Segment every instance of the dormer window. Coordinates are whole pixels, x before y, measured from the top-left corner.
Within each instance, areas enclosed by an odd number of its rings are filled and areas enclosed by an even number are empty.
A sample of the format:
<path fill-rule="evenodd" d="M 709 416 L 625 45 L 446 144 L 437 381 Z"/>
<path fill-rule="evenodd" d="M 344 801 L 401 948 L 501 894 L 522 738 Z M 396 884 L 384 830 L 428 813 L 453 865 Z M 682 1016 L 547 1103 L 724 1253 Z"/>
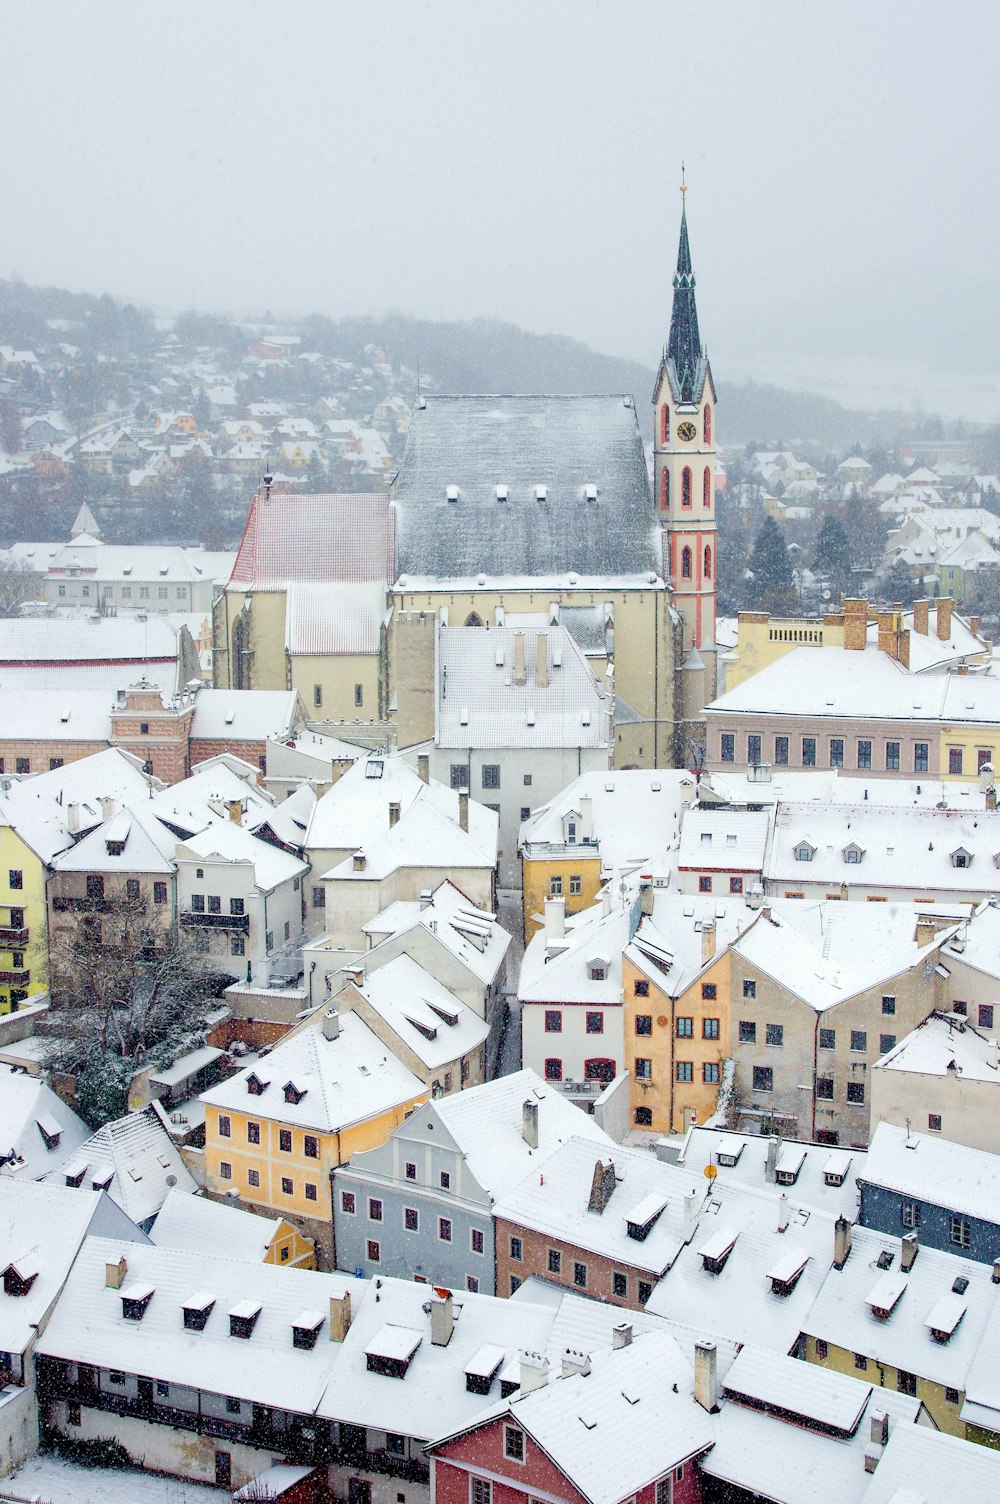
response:
<path fill-rule="evenodd" d="M 108 839 L 105 843 L 108 856 L 120 856 L 124 854 L 125 848 L 125 841 L 120 839 Z"/>
<path fill-rule="evenodd" d="M 453 485 L 446 486 L 446 498 L 447 502 L 453 504 L 458 502 L 459 496 L 459 491 L 457 486 Z"/>
<path fill-rule="evenodd" d="M 130 1321 L 141 1321 L 155 1293 L 154 1286 L 133 1284 L 121 1291 L 122 1312 L 123 1318 Z"/>
<path fill-rule="evenodd" d="M 230 1336 L 246 1340 L 251 1337 L 262 1308 L 259 1303 L 249 1299 L 240 1303 L 229 1311 L 230 1327 Z"/>
<path fill-rule="evenodd" d="M 863 855 L 863 848 L 852 842 L 843 849 L 843 854 L 846 864 L 857 865 L 861 863 Z"/>
<path fill-rule="evenodd" d="M 712 1235 L 699 1251 L 705 1272 L 716 1274 L 721 1273 L 732 1252 L 739 1235 L 739 1231 L 730 1231 L 723 1228 Z"/>
<path fill-rule="evenodd" d="M 251 1072 L 246 1082 L 248 1094 L 259 1096 L 265 1092 L 270 1082 L 262 1080 L 255 1072 Z"/>
<path fill-rule="evenodd" d="M 315 1348 L 321 1327 L 325 1318 L 321 1312 L 303 1311 L 294 1321 L 292 1327 L 293 1348 L 304 1350 L 311 1350 Z"/>
<path fill-rule="evenodd" d="M 973 858 L 972 853 L 964 848 L 960 847 L 951 853 L 951 862 L 954 867 L 964 869 L 971 867 Z"/>
<path fill-rule="evenodd" d="M 10 1263 L 3 1272 L 3 1288 L 6 1295 L 14 1297 L 27 1296 L 39 1273 L 38 1265 L 33 1256 L 15 1262 Z"/>
<path fill-rule="evenodd" d="M 51 1115 L 47 1114 L 35 1120 L 47 1149 L 51 1150 L 59 1146 L 62 1132 L 62 1128 L 58 1121 Z M 15 967 L 17 962 L 15 958 Z"/>
<path fill-rule="evenodd" d="M 786 1297 L 792 1293 L 802 1274 L 811 1255 L 802 1250 L 792 1249 L 779 1260 L 767 1274 L 773 1294 Z"/>
<path fill-rule="evenodd" d="M 87 1168 L 86 1163 L 77 1170 L 68 1170 L 65 1175 L 65 1180 L 67 1187 L 76 1188 L 80 1188 L 86 1173 Z"/>
<path fill-rule="evenodd" d="M 215 1296 L 204 1292 L 197 1292 L 183 1303 L 183 1323 L 185 1330 L 200 1331 L 204 1330 L 215 1303 Z"/>
<path fill-rule="evenodd" d="M 307 1093 L 307 1089 L 299 1089 L 293 1081 L 287 1081 L 283 1088 L 285 1102 L 294 1105 L 298 1105 Z"/>
<path fill-rule="evenodd" d="M 810 862 L 813 858 L 815 853 L 815 849 L 810 843 L 803 841 L 795 848 L 795 860 L 802 862 Z"/>

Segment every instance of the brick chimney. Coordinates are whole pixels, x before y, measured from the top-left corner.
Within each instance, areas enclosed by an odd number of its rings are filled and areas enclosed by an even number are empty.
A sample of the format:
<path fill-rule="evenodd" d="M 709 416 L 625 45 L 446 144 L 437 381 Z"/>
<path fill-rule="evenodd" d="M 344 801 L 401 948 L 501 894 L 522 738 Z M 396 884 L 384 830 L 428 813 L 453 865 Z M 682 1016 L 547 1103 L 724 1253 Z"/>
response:
<path fill-rule="evenodd" d="M 329 1303 L 329 1313 L 330 1341 L 343 1343 L 350 1328 L 352 1319 L 352 1305 L 350 1291 L 345 1291 L 341 1297 L 331 1296 Z"/>
<path fill-rule="evenodd" d="M 913 1266 L 916 1260 L 919 1249 L 919 1240 L 917 1232 L 910 1232 L 903 1236 L 901 1244 L 901 1260 L 900 1265 L 902 1272 L 908 1272 Z"/>
<path fill-rule="evenodd" d="M 535 684 L 540 689 L 547 689 L 549 684 L 549 640 L 547 632 L 537 632 L 535 636 Z"/>
<path fill-rule="evenodd" d="M 947 641 L 951 636 L 952 616 L 954 601 L 949 597 L 939 597 L 936 603 L 936 628 L 937 636 L 940 641 Z"/>
<path fill-rule="evenodd" d="M 603 1214 L 614 1192 L 616 1182 L 614 1161 L 598 1159 L 595 1163 L 588 1206 L 588 1211 Z"/>
<path fill-rule="evenodd" d="M 237 825 L 242 825 L 243 811 L 242 800 L 232 800 L 227 803 L 228 818 L 231 822 Z"/>
<path fill-rule="evenodd" d="M 843 599 L 844 619 L 844 648 L 853 651 L 864 651 L 867 643 L 868 608 L 867 600 L 859 599 Z"/>
<path fill-rule="evenodd" d="M 914 602 L 913 609 L 913 631 L 927 637 L 929 633 L 929 608 L 930 602 L 926 597 Z"/>

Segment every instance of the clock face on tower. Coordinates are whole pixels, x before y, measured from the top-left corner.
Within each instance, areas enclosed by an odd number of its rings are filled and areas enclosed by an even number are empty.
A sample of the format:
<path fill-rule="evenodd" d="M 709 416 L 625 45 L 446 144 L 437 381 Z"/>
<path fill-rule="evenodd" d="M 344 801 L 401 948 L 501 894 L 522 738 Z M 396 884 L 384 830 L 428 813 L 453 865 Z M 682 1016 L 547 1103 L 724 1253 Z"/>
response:
<path fill-rule="evenodd" d="M 689 421 L 685 421 L 679 425 L 676 432 L 678 439 L 684 442 L 689 442 L 695 439 L 697 432 L 695 424 Z"/>

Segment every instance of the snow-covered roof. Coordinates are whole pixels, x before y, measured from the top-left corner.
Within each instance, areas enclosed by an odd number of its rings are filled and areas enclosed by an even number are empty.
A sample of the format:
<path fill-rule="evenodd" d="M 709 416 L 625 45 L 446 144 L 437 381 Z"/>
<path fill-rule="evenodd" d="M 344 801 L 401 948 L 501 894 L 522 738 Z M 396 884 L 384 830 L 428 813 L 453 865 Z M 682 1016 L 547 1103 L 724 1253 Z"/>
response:
<path fill-rule="evenodd" d="M 186 839 L 176 852 L 177 861 L 193 865 L 195 859 L 209 860 L 218 859 L 227 864 L 245 863 L 252 865 L 253 873 L 251 880 L 263 893 L 270 893 L 281 884 L 300 878 L 308 871 L 308 863 L 268 841 L 259 839 L 249 830 L 227 819 L 213 819 L 211 823 L 198 833 Z"/>
<path fill-rule="evenodd" d="M 810 1336 L 955 1389 L 965 1390 L 965 1378 L 996 1300 L 997 1289 L 992 1283 L 992 1267 L 922 1245 L 909 1272 L 901 1272 L 901 1239 L 855 1225 L 850 1253 L 842 1269 L 829 1267 L 813 1305 L 803 1317 L 801 1329 Z M 965 1313 L 946 1342 L 936 1339 L 926 1321 L 942 1297 L 953 1291 L 956 1280 L 965 1281 L 962 1291 Z M 876 1315 L 871 1297 L 880 1275 L 889 1274 L 901 1281 L 901 1290 L 890 1306 L 878 1304 Z"/>
<path fill-rule="evenodd" d="M 262 741 L 272 738 L 284 739 L 294 731 L 301 717 L 301 703 L 297 691 L 261 690 L 231 690 L 211 689 L 200 691 L 196 697 L 191 732 L 192 740 Z"/>
<path fill-rule="evenodd" d="M 909 1073 L 916 1075 L 944 1077 L 954 1073 L 957 1080 L 971 1080 L 1000 1085 L 996 1044 L 979 1033 L 964 1019 L 955 1014 L 936 1014 L 927 1018 L 876 1063 L 876 1070 Z"/>
<path fill-rule="evenodd" d="M 143 873 L 172 874 L 175 869 L 176 835 L 164 825 L 147 802 L 137 802 L 113 815 L 71 847 L 54 858 L 52 865 L 56 872 Z"/>
<path fill-rule="evenodd" d="M 609 745 L 611 700 L 598 683 L 577 643 L 563 627 L 550 626 L 543 630 L 499 626 L 487 632 L 477 627 L 439 627 L 438 638 L 435 742 L 441 748 L 603 747 Z M 518 685 L 515 656 L 519 645 L 524 655 L 524 683 Z"/>
<path fill-rule="evenodd" d="M 390 940 L 416 929 L 432 935 L 484 985 L 492 984 L 511 944 L 511 936 L 499 923 L 496 916 L 473 906 L 452 882 L 446 879 L 433 892 L 430 903 L 419 901 L 396 901 L 362 928 L 371 938 L 373 949 L 366 957 L 366 965 L 371 966 L 380 942 Z"/>
<path fill-rule="evenodd" d="M 29 1180 L 41 1179 L 49 1171 L 60 1168 L 90 1135 L 87 1126 L 40 1078 L 26 1075 L 0 1067 L 0 1155 L 15 1157 L 0 1165 L 0 1176 Z"/>
<path fill-rule="evenodd" d="M 412 802 L 396 823 L 363 846 L 364 866 L 356 866 L 352 855 L 322 874 L 322 879 L 355 882 L 378 882 L 404 868 L 421 868 L 452 872 L 468 869 L 492 869 L 496 866 L 499 816 L 473 801 L 469 802 L 469 831 L 463 830 L 458 822 L 442 811 L 440 803 L 425 797 Z"/>
<path fill-rule="evenodd" d="M 225 1249 L 227 1256 L 258 1263 L 263 1262 L 282 1224 L 281 1217 L 267 1217 L 240 1208 L 174 1189 L 169 1192 L 158 1214 L 151 1233 L 153 1244 L 198 1253 L 211 1249 Z"/>
<path fill-rule="evenodd" d="M 320 494 L 257 493 L 254 499 L 229 583 L 231 588 L 246 587 L 259 590 L 282 590 L 292 581 L 323 581 L 388 582 L 393 573 L 393 516 L 386 493 Z"/>
<path fill-rule="evenodd" d="M 326 655 L 373 655 L 379 652 L 380 631 L 387 614 L 385 581 L 290 582 L 287 591 L 285 648 L 293 656 Z"/>
<path fill-rule="evenodd" d="M 180 1196 L 190 1196 L 196 1189 L 195 1183 L 155 1112 L 148 1108 L 108 1123 L 98 1130 L 70 1156 L 60 1168 L 46 1176 L 47 1181 L 67 1185 L 79 1178 L 78 1190 L 103 1189 L 134 1223 L 140 1225 L 158 1212 L 172 1189 Z"/>
<path fill-rule="evenodd" d="M 337 1038 L 325 1038 L 320 1019 L 281 1042 L 264 1058 L 201 1095 L 202 1102 L 224 1110 L 228 1108 L 299 1127 L 326 1132 L 339 1131 L 426 1096 L 429 1089 L 400 1062 L 356 1014 L 342 1014 Z M 252 1076 L 265 1087 L 258 1094 L 250 1094 L 247 1083 Z M 286 1100 L 285 1083 L 293 1084 L 299 1101 Z"/>
<path fill-rule="evenodd" d="M 712 898 L 705 895 L 684 895 L 656 887 L 653 894 L 653 914 L 641 919 L 626 952 L 628 959 L 670 996 L 677 997 L 690 985 L 709 962 L 758 920 L 758 912 L 750 909 L 739 897 Z M 707 944 L 705 931 L 714 928 L 714 946 Z"/>
<path fill-rule="evenodd" d="M 467 1055 L 484 1043 L 489 1033 L 489 1025 L 413 958 L 403 954 L 368 972 L 357 987 L 370 1007 L 427 1068 L 433 1070 Z"/>
<path fill-rule="evenodd" d="M 755 813 L 697 806 L 689 809 L 684 813 L 676 862 L 678 870 L 731 871 L 746 873 L 760 873 L 763 867 L 769 838 L 770 817 L 766 812 Z"/>
<path fill-rule="evenodd" d="M 867 1154 L 863 1150 L 831 1148 L 829 1144 L 809 1143 L 792 1146 L 802 1151 L 802 1162 L 791 1188 L 767 1179 L 768 1137 L 693 1125 L 684 1139 L 677 1162 L 692 1173 L 703 1173 L 708 1165 L 714 1165 L 718 1173 L 714 1184 L 733 1183 L 792 1197 L 796 1205 L 808 1206 L 854 1220 L 858 1202 L 857 1179 L 862 1174 Z"/>
<path fill-rule="evenodd" d="M 564 939 L 547 946 L 544 928 L 534 935 L 524 954 L 517 992 L 522 1003 L 598 1003 L 609 1007 L 621 1006 L 622 954 L 631 934 L 631 898 L 623 902 L 617 894 L 612 897 L 610 912 L 605 914 L 600 903 L 576 915 L 566 917 Z M 591 964 L 599 959 L 598 967 Z"/>
<path fill-rule="evenodd" d="M 519 844 L 533 856 L 544 857 L 546 845 L 562 846 L 566 841 L 566 818 L 576 813 L 576 848 L 581 857 L 599 853 L 603 871 L 634 870 L 651 862 L 661 870 L 665 869 L 678 838 L 682 811 L 695 792 L 695 779 L 684 770 L 614 770 L 583 773 L 546 804 L 532 811 L 531 817 L 521 825 Z M 589 798 L 595 851 L 588 850 L 581 827 L 582 800 Z"/>
<path fill-rule="evenodd" d="M 923 890 L 953 893 L 959 900 L 987 894 L 998 886 L 997 860 L 1000 855 L 1000 811 L 911 808 L 902 819 L 898 807 L 881 807 L 871 798 L 852 804 L 780 804 L 776 812 L 773 837 L 764 870 L 765 879 L 777 884 L 801 881 L 836 889 L 843 881 L 880 889 L 910 891 L 916 886 Z M 854 843 L 863 849 L 862 861 L 849 863 L 844 853 Z M 798 859 L 797 852 L 812 849 L 808 861 Z M 956 852 L 964 854 L 957 865 Z"/>
<path fill-rule="evenodd" d="M 37 1350 L 46 1355 L 113 1368 L 300 1413 L 313 1412 L 340 1351 L 325 1330 L 312 1350 L 294 1347 L 291 1330 L 303 1308 L 328 1310 L 329 1300 L 350 1292 L 353 1301 L 364 1303 L 369 1292 L 365 1284 L 347 1276 L 300 1270 L 220 1255 L 207 1246 L 194 1253 L 156 1245 L 135 1246 L 101 1238 L 86 1239 Z M 121 1291 L 106 1285 L 106 1265 L 125 1255 L 128 1279 L 155 1291 L 140 1321 L 124 1318 Z M 249 1338 L 230 1335 L 230 1314 L 247 1300 L 260 1309 Z M 211 1305 L 204 1329 L 195 1333 L 183 1329 L 183 1307 L 196 1299 L 200 1308 Z"/>
<path fill-rule="evenodd" d="M 900 1425 L 891 1430 L 889 1440 L 863 1498 L 863 1504 L 946 1504 L 958 1498 L 983 1500 L 1000 1496 L 1000 1455 L 993 1449 L 923 1426 Z"/>
<path fill-rule="evenodd" d="M 660 573 L 660 539 L 653 508 L 642 441 L 633 399 L 620 396 L 428 396 L 413 411 L 395 495 L 398 534 L 397 571 L 406 577 L 428 575 L 441 579 L 474 578 L 482 571 L 548 579 L 571 570 L 600 577 Z M 595 487 L 596 499 L 588 500 L 587 487 Z"/>
<path fill-rule="evenodd" d="M 1000 1225 L 1000 1156 L 884 1122 L 877 1126 L 869 1146 L 862 1182 L 919 1200 L 944 1206 L 950 1210 Z"/>
<path fill-rule="evenodd" d="M 837 768 L 813 771 L 793 770 L 767 765 L 764 777 L 759 769 L 736 771 L 715 770 L 703 774 L 698 785 L 699 800 L 705 802 L 725 801 L 736 807 L 746 805 L 770 806 L 776 803 L 853 805 L 866 797 L 877 807 L 945 808 L 955 810 L 986 809 L 985 794 L 978 783 L 936 779 L 906 779 L 874 774 L 861 778 L 845 776 Z"/>
<path fill-rule="evenodd" d="M 956 961 L 1000 982 L 1000 905 L 988 899 L 980 904 L 952 939 L 942 949 L 941 959 L 946 965 Z"/>

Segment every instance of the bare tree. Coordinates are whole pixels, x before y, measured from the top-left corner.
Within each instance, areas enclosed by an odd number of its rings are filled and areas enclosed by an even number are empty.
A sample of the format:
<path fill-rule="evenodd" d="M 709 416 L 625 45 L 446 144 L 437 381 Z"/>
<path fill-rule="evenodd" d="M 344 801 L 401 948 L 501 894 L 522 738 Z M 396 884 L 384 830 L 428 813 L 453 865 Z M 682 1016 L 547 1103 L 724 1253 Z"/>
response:
<path fill-rule="evenodd" d="M 21 562 L 9 559 L 0 559 L 0 618 L 18 617 L 22 603 L 36 597 L 40 578 L 30 567 Z"/>

